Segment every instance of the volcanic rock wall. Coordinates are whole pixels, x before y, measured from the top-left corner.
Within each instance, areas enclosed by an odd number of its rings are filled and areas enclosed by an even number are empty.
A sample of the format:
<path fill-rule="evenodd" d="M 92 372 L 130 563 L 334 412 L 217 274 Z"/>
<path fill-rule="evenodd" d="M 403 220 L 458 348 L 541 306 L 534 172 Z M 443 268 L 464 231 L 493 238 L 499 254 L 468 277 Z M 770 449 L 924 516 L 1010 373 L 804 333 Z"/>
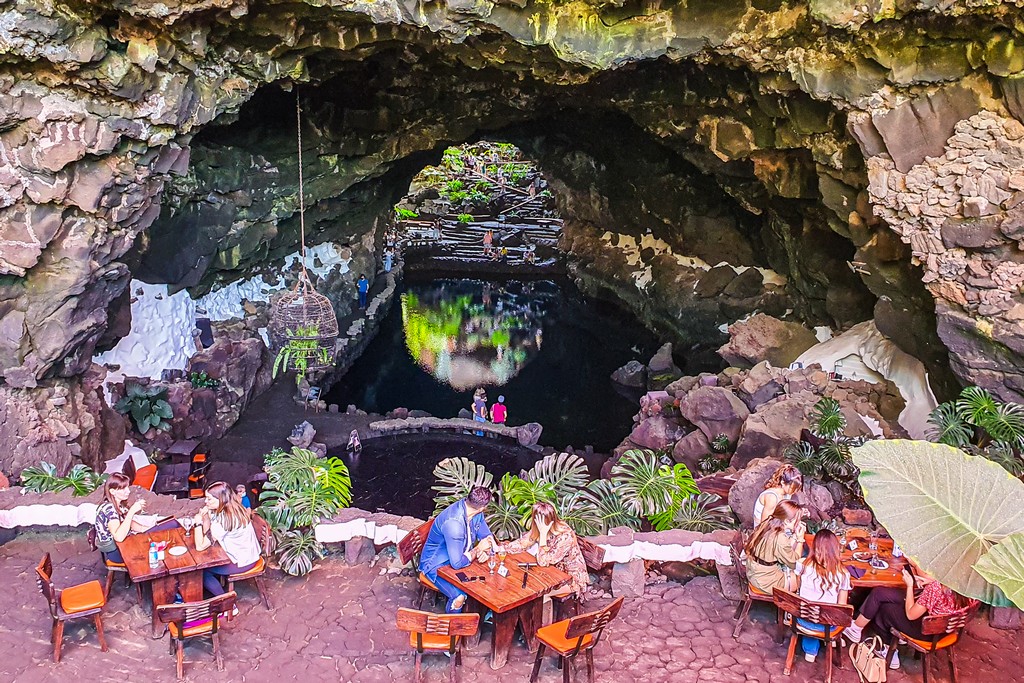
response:
<path fill-rule="evenodd" d="M 123 332 L 109 327 L 128 301 L 123 294 L 132 274 L 202 293 L 294 251 L 297 241 L 294 146 L 294 87 L 304 100 L 308 218 L 313 239 L 352 249 L 356 263 L 372 264 L 376 217 L 404 192 L 412 175 L 450 144 L 481 137 L 507 138 L 532 153 L 559 193 L 569 234 L 580 236 L 577 272 L 599 283 L 620 279 L 599 253 L 582 250 L 609 233 L 669 246 L 674 254 L 773 270 L 787 279 L 784 291 L 768 298 L 810 322 L 846 326 L 874 316 L 880 330 L 926 363 L 941 389 L 949 362 L 961 381 L 979 383 L 1006 399 L 1021 400 L 1024 353 L 1014 329 L 1022 301 L 1016 274 L 1022 251 L 1013 225 L 1016 121 L 1024 115 L 1021 0 L 939 4 L 929 0 L 806 1 L 702 0 L 437 1 L 164 0 L 160 2 L 0 0 L 0 376 L 9 388 L 82 375 L 98 346 L 109 347 Z M 676 317 L 686 290 L 714 291 L 726 271 L 681 272 L 655 266 L 662 253 L 644 253 L 655 289 L 635 288 L 653 320 Z M 743 298 L 767 309 L 768 290 L 747 279 Z M 915 214 L 903 194 L 925 197 L 918 207 L 942 206 L 941 215 Z M 744 310 L 710 306 L 708 315 L 723 323 Z M 960 168 L 959 149 L 987 168 Z"/>

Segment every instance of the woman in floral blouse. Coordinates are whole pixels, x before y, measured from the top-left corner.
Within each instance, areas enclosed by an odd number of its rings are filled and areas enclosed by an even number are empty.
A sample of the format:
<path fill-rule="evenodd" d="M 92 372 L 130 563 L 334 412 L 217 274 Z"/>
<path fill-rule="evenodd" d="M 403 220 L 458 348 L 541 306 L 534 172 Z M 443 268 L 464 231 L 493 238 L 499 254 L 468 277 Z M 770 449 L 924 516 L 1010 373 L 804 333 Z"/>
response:
<path fill-rule="evenodd" d="M 571 580 L 568 586 L 552 591 L 549 595 L 563 595 L 574 593 L 579 601 L 583 602 L 585 598 L 585 590 L 589 579 L 585 563 L 575 533 L 557 514 L 553 506 L 547 502 L 540 502 L 533 505 L 531 529 L 520 538 L 505 545 L 508 553 L 530 552 L 536 555 L 539 566 L 554 566 L 570 575 Z"/>

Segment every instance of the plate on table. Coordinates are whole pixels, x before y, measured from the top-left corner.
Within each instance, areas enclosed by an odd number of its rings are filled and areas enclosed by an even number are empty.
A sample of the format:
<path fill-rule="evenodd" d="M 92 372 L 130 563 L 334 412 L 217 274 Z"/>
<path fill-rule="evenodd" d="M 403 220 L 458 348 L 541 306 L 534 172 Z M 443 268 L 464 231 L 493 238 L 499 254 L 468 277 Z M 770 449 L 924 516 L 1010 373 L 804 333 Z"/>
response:
<path fill-rule="evenodd" d="M 185 555 L 189 550 L 184 546 L 178 546 L 174 546 L 167 549 L 167 553 L 174 557 Z"/>
<path fill-rule="evenodd" d="M 885 570 L 889 568 L 889 564 L 884 560 L 878 559 L 876 560 L 872 560 L 868 563 L 871 567 L 877 570 Z"/>
<path fill-rule="evenodd" d="M 875 553 L 866 551 L 862 551 L 858 552 L 853 552 L 853 559 L 858 561 L 865 562 L 869 562 Z"/>

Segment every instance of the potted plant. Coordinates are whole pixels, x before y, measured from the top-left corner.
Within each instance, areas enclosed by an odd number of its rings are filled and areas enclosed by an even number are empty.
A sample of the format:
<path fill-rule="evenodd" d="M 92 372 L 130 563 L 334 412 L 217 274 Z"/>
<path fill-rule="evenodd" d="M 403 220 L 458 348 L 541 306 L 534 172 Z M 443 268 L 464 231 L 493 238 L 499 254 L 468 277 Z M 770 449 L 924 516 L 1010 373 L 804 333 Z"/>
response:
<path fill-rule="evenodd" d="M 285 372 L 291 369 L 296 371 L 296 385 L 301 384 L 309 369 L 326 365 L 329 361 L 329 352 L 322 344 L 319 338 L 319 325 L 308 325 L 286 330 L 287 339 L 276 356 L 272 371 L 272 375 L 275 379 L 280 371 Z"/>

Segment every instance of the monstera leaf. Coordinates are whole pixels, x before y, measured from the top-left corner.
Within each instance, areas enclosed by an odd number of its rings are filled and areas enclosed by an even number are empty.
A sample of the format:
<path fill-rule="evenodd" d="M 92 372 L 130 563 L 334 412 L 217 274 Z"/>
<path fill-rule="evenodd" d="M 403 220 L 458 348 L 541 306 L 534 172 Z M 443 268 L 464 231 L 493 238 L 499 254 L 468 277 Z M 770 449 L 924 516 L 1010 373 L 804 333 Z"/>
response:
<path fill-rule="evenodd" d="M 1024 609 L 1024 534 L 1016 533 L 1004 539 L 992 548 L 975 566 L 976 571 L 989 581 L 999 587 L 1006 596 L 1020 609 Z"/>
<path fill-rule="evenodd" d="M 556 495 L 561 496 L 567 495 L 586 486 L 590 479 L 589 472 L 586 464 L 580 456 L 568 453 L 550 454 L 536 462 L 532 468 L 521 475 L 524 480 L 531 481 L 543 481 L 552 485 Z"/>
<path fill-rule="evenodd" d="M 859 479 L 867 501 L 879 521 L 908 555 L 943 584 L 964 595 L 997 605 L 1009 605 L 1006 596 L 973 567 L 993 546 L 1012 534 L 1024 532 L 1024 485 L 995 463 L 949 446 L 918 441 L 877 440 L 852 449 L 853 460 L 861 472 Z"/>
<path fill-rule="evenodd" d="M 463 457 L 446 458 L 438 463 L 433 472 L 438 483 L 431 488 L 438 493 L 435 497 L 435 515 L 453 503 L 467 496 L 472 488 L 479 486 L 490 488 L 493 480 L 493 475 L 487 472 L 484 466 Z"/>

